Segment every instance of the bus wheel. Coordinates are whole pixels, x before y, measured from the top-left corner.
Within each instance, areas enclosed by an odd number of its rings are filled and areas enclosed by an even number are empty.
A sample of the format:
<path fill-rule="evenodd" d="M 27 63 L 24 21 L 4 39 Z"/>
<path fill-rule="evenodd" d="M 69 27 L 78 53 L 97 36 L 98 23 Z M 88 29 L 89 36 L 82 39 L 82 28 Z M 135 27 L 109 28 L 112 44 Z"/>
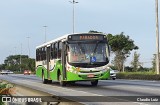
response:
<path fill-rule="evenodd" d="M 51 84 L 52 82 L 52 80 L 48 80 L 48 83 Z"/>
<path fill-rule="evenodd" d="M 75 83 L 75 81 L 71 81 L 68 83 L 74 85 Z"/>
<path fill-rule="evenodd" d="M 42 73 L 42 82 L 45 84 L 47 84 L 48 80 L 46 78 L 45 80 L 44 73 Z"/>
<path fill-rule="evenodd" d="M 61 86 L 66 86 L 66 82 L 62 81 L 62 76 L 63 75 L 59 74 L 59 82 Z"/>
<path fill-rule="evenodd" d="M 97 86 L 98 82 L 98 80 L 95 80 L 91 81 L 92 86 Z"/>

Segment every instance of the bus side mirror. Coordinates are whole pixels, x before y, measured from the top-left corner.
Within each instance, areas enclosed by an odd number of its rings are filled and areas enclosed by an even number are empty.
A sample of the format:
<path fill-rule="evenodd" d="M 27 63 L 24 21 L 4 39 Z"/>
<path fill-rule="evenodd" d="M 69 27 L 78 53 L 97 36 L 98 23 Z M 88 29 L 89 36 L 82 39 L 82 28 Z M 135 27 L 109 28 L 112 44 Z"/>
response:
<path fill-rule="evenodd" d="M 111 52 L 111 46 L 109 44 L 106 48 L 106 53 L 108 58 L 109 57 Z"/>
<path fill-rule="evenodd" d="M 106 48 L 106 52 L 107 58 L 106 56 L 106 60 L 108 63 L 110 59 L 111 47 L 109 44 Z"/>
<path fill-rule="evenodd" d="M 106 62 L 108 65 L 109 61 L 108 57 L 106 57 L 106 58 Z"/>

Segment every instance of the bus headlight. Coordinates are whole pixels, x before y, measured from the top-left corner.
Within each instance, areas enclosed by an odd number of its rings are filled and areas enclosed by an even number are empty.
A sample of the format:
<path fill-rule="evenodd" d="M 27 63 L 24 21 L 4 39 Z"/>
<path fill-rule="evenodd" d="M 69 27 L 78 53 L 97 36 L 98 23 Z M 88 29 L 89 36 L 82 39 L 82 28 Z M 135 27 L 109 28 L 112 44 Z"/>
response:
<path fill-rule="evenodd" d="M 103 68 L 102 72 L 106 72 L 108 70 L 104 69 Z"/>

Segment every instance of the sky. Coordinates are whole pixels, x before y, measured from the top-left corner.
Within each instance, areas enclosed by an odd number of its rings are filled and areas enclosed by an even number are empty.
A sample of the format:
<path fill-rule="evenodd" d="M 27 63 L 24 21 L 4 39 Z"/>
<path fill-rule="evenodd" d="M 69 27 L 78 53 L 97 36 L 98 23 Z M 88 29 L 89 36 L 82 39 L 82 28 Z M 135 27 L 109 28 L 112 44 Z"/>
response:
<path fill-rule="evenodd" d="M 36 46 L 44 43 L 45 39 L 45 28 L 42 26 L 47 26 L 46 29 L 47 42 L 63 35 L 72 33 L 72 28 L 73 4 L 70 3 L 69 0 L 0 0 L 0 37 L 1 35 L 0 42 L 0 64 L 4 63 L 5 58 L 10 55 L 21 54 L 28 55 L 30 51 L 30 58 L 35 58 L 35 50 Z M 155 0 L 75 0 L 80 3 L 75 4 L 75 32 L 78 33 L 87 32 L 91 30 L 94 30 L 105 33 L 110 33 L 114 35 L 119 34 L 123 31 L 125 35 L 131 36 L 130 37 L 139 48 L 137 51 L 140 55 L 140 62 L 144 62 L 144 67 L 152 67 L 151 63 L 153 56 L 156 52 L 156 41 L 155 6 Z M 131 54 L 127 59 L 125 64 L 129 65 L 133 58 L 133 50 Z"/>

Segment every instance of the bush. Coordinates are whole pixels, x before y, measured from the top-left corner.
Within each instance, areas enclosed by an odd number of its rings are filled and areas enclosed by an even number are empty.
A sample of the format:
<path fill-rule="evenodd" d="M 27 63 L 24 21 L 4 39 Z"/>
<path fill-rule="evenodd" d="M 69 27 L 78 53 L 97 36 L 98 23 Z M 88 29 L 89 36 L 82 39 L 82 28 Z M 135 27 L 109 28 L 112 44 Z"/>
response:
<path fill-rule="evenodd" d="M 146 80 L 160 80 L 160 75 L 158 75 L 152 72 L 126 72 L 122 73 L 118 73 L 117 76 L 118 79 L 133 79 Z"/>

